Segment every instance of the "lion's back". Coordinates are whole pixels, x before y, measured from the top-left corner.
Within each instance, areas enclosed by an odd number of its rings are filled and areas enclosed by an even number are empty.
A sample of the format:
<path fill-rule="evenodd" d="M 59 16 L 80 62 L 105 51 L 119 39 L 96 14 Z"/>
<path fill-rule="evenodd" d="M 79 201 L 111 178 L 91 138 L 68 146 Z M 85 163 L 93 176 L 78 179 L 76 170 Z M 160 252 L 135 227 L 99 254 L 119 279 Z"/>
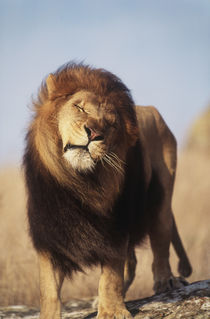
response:
<path fill-rule="evenodd" d="M 176 140 L 174 136 L 168 127 L 163 118 L 155 107 L 151 106 L 136 106 L 136 112 L 139 130 L 140 139 L 143 140 L 145 150 L 148 154 L 148 159 L 151 163 L 153 169 L 160 170 L 159 164 L 160 165 L 166 164 L 165 165 L 165 169 L 168 170 L 173 176 L 176 168 L 176 151 L 177 147 L 176 144 Z M 164 169 L 162 166 L 161 170 Z"/>

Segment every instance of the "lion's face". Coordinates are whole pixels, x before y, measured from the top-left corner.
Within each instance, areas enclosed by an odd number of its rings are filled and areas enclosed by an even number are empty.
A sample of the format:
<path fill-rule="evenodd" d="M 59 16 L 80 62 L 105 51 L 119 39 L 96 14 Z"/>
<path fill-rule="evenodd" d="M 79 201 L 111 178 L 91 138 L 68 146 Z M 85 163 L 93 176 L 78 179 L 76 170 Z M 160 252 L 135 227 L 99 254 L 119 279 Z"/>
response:
<path fill-rule="evenodd" d="M 63 156 L 67 164 L 71 165 L 72 168 L 81 172 L 92 171 L 99 161 L 103 164 L 110 165 L 119 171 L 122 169 L 122 162 L 124 159 L 125 149 L 125 128 L 115 106 L 105 101 L 103 101 L 93 93 L 86 91 L 79 91 L 72 96 L 60 109 L 58 116 L 58 128 L 62 140 Z"/>

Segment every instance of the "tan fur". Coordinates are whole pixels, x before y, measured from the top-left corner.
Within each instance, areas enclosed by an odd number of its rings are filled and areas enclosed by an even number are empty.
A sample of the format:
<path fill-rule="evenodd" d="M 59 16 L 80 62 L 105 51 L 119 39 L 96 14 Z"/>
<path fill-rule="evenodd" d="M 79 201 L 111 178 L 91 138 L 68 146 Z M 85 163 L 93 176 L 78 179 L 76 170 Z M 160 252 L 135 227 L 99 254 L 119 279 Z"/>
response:
<path fill-rule="evenodd" d="M 132 317 L 125 307 L 124 300 L 124 268 L 126 255 L 126 251 L 122 251 L 121 258 L 120 260 L 116 260 L 108 265 L 103 265 L 99 285 L 99 295 L 98 314 L 97 319 L 109 319 L 113 318 L 120 319 L 122 318 L 131 319 Z"/>
<path fill-rule="evenodd" d="M 120 263 L 116 263 L 104 266 L 102 272 L 100 279 L 99 286 L 99 295 L 98 314 L 97 318 L 104 319 L 109 319 L 113 318 L 120 319 L 122 318 L 131 319 L 132 317 L 125 307 L 123 299 L 123 266 L 124 264 L 123 261 Z"/>
<path fill-rule="evenodd" d="M 40 253 L 38 255 L 39 259 L 40 279 L 40 302 L 41 310 L 40 319 L 60 319 L 61 315 L 61 311 L 60 292 L 64 277 L 60 272 L 55 270 L 48 255 Z"/>

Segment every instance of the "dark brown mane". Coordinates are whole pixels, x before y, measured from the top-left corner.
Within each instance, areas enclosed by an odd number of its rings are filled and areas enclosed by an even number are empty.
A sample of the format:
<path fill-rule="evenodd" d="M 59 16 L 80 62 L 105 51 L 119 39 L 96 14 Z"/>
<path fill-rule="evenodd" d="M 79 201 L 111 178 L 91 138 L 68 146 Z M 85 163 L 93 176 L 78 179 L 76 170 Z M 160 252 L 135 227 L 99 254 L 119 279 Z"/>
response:
<path fill-rule="evenodd" d="M 121 175 L 112 170 L 106 171 L 101 164 L 98 164 L 94 173 L 84 174 L 78 173 L 71 169 L 67 170 L 63 165 L 61 159 L 61 144 L 56 121 L 60 105 L 73 94 L 81 90 L 86 90 L 92 92 L 108 103 L 110 101 L 119 108 L 125 123 L 125 128 L 130 139 L 137 136 L 138 131 L 134 106 L 129 90 L 116 76 L 102 69 L 93 69 L 88 66 L 78 65 L 70 63 L 54 72 L 55 84 L 54 91 L 49 95 L 46 84 L 42 84 L 37 101 L 34 102 L 35 110 L 35 116 L 28 133 L 26 140 L 27 144 L 24 159 L 24 164 L 28 194 L 28 212 L 30 231 L 36 250 L 49 253 L 54 264 L 59 267 L 64 273 L 69 274 L 74 270 L 80 270 L 84 266 L 105 262 L 112 258 L 119 258 L 119 246 L 124 245 L 129 235 L 133 244 L 140 241 L 146 232 L 147 224 L 144 213 L 145 199 L 144 169 L 140 141 L 130 146 L 130 150 L 126 157 L 125 173 Z M 139 159 L 138 165 L 132 164 L 136 155 Z M 132 198 L 133 207 L 128 207 Z"/>

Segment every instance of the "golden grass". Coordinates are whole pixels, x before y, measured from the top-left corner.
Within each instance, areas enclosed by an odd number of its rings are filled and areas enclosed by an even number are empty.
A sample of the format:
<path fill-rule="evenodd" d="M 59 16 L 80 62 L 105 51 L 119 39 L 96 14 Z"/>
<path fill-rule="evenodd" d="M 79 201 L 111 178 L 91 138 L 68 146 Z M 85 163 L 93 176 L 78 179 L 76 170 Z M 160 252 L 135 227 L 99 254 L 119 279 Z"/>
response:
<path fill-rule="evenodd" d="M 27 233 L 27 223 L 25 203 L 25 193 L 22 173 L 16 168 L 8 167 L 0 170 L 0 215 L 1 219 L 0 230 L 0 305 L 22 304 L 31 305 L 39 305 L 38 271 L 36 255 L 33 248 Z M 210 180 L 210 171 L 209 158 L 205 154 L 200 155 L 193 151 L 189 151 L 180 155 L 173 203 L 174 212 L 180 233 L 193 266 L 193 273 L 189 279 L 190 282 L 203 279 L 210 278 L 210 238 L 209 234 L 210 216 L 210 202 L 209 198 Z M 136 278 L 134 283 L 130 289 L 127 298 L 130 299 L 144 297 L 152 294 L 152 283 L 151 263 L 152 257 L 148 242 L 142 247 L 137 249 L 138 263 Z M 72 283 L 66 280 L 63 289 L 63 300 L 66 301 L 71 298 L 80 298 L 93 296 L 97 294 L 97 289 L 99 273 L 99 269 L 88 271 L 88 275 L 80 274 L 75 275 Z M 171 248 L 171 262 L 173 269 L 176 275 L 176 267 L 177 259 Z"/>

